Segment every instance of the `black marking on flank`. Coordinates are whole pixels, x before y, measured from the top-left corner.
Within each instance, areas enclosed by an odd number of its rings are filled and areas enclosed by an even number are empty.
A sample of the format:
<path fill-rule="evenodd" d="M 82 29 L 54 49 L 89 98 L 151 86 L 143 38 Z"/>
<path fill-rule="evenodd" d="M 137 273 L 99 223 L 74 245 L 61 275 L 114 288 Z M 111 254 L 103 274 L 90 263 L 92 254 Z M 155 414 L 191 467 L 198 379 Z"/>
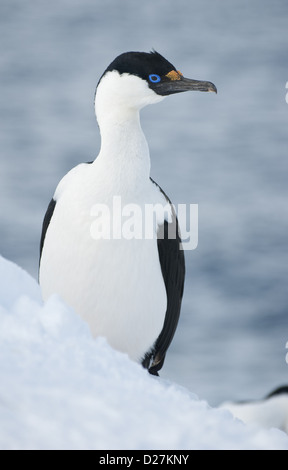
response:
<path fill-rule="evenodd" d="M 159 370 L 162 368 L 167 350 L 174 336 L 177 326 L 180 314 L 181 304 L 183 295 L 185 275 L 185 265 L 184 252 L 181 248 L 181 240 L 178 227 L 178 221 L 170 200 L 158 184 L 151 178 L 150 179 L 156 185 L 171 205 L 172 211 L 172 224 L 176 224 L 176 238 L 168 238 L 170 224 L 166 220 L 158 232 L 160 236 L 157 241 L 158 247 L 159 259 L 166 290 L 167 298 L 167 308 L 163 328 L 151 351 L 147 352 L 142 362 L 143 367 L 147 368 L 150 374 L 154 375 L 158 375 Z"/>
<path fill-rule="evenodd" d="M 39 264 L 40 266 L 42 252 L 48 227 L 52 218 L 55 209 L 56 203 L 56 201 L 52 198 L 49 204 L 43 220 L 41 237 L 40 242 L 40 255 Z"/>

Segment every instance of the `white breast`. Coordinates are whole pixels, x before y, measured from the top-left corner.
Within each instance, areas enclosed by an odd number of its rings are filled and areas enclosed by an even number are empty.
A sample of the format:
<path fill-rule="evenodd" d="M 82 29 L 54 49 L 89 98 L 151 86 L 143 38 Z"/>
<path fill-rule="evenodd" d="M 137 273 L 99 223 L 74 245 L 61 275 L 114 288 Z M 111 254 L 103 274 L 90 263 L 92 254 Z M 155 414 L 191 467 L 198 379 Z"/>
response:
<path fill-rule="evenodd" d="M 55 194 L 57 202 L 54 213 L 47 231 L 40 265 L 40 282 L 44 299 L 48 298 L 51 294 L 56 293 L 73 308 L 89 325 L 94 336 L 105 336 L 112 347 L 127 353 L 134 360 L 139 361 L 152 346 L 162 329 L 165 316 L 167 299 L 158 254 L 156 233 L 153 239 L 96 239 L 91 236 L 91 224 L 95 223 L 95 217 L 91 216 L 91 210 L 97 202 L 104 204 L 112 211 L 113 198 L 117 194 L 115 181 L 109 180 L 109 176 L 101 170 L 101 158 L 92 165 L 80 165 L 67 174 L 60 183 Z M 133 199 L 127 188 L 120 194 L 123 205 L 130 203 L 136 204 L 144 210 L 144 203 L 162 204 L 167 205 L 166 200 L 155 185 L 148 180 L 136 193 L 133 187 Z M 118 191 L 121 185 L 118 180 Z"/>

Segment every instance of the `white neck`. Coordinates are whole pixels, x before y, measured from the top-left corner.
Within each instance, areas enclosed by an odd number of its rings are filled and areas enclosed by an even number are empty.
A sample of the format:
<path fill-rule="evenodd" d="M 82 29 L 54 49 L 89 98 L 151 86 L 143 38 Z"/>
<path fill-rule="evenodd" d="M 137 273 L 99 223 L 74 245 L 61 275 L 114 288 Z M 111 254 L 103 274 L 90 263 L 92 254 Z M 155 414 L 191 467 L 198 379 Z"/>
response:
<path fill-rule="evenodd" d="M 149 178 L 150 172 L 150 158 L 148 145 L 140 124 L 139 110 L 129 110 L 125 109 L 120 112 L 113 112 L 107 113 L 107 109 L 102 115 L 97 111 L 97 119 L 99 124 L 101 137 L 101 147 L 99 155 L 97 159 L 105 159 L 106 165 L 113 165 L 113 173 L 119 177 L 121 176 L 129 178 Z"/>
<path fill-rule="evenodd" d="M 161 101 L 163 98 L 158 95 L 148 88 L 147 82 L 135 76 L 127 74 L 120 75 L 118 72 L 114 71 L 105 75 L 98 85 L 95 100 L 95 109 L 97 120 L 99 124 L 101 136 L 101 147 L 99 156 L 96 160 L 111 177 L 117 180 L 118 186 L 122 184 L 126 187 L 141 186 L 149 181 L 150 169 L 150 158 L 148 145 L 140 124 L 140 109 L 147 105 Z"/>

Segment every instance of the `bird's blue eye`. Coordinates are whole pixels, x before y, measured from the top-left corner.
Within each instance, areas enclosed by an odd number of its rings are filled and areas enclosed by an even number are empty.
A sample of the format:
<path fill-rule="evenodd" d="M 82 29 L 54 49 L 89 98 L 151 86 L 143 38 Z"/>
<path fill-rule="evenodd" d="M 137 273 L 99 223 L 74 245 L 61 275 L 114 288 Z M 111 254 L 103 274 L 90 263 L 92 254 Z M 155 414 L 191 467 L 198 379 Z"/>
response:
<path fill-rule="evenodd" d="M 155 83 L 157 83 L 161 81 L 161 77 L 159 75 L 155 74 L 150 74 L 149 77 L 150 82 Z"/>

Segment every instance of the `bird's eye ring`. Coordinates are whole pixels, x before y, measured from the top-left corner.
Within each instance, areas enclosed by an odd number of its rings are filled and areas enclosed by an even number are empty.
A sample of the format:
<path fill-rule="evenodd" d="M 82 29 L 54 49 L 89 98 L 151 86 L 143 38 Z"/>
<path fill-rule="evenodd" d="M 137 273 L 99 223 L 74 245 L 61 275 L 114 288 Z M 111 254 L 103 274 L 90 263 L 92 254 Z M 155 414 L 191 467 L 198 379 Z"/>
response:
<path fill-rule="evenodd" d="M 155 74 L 150 74 L 149 77 L 150 82 L 155 83 L 159 83 L 161 81 L 161 77 L 159 75 Z"/>

